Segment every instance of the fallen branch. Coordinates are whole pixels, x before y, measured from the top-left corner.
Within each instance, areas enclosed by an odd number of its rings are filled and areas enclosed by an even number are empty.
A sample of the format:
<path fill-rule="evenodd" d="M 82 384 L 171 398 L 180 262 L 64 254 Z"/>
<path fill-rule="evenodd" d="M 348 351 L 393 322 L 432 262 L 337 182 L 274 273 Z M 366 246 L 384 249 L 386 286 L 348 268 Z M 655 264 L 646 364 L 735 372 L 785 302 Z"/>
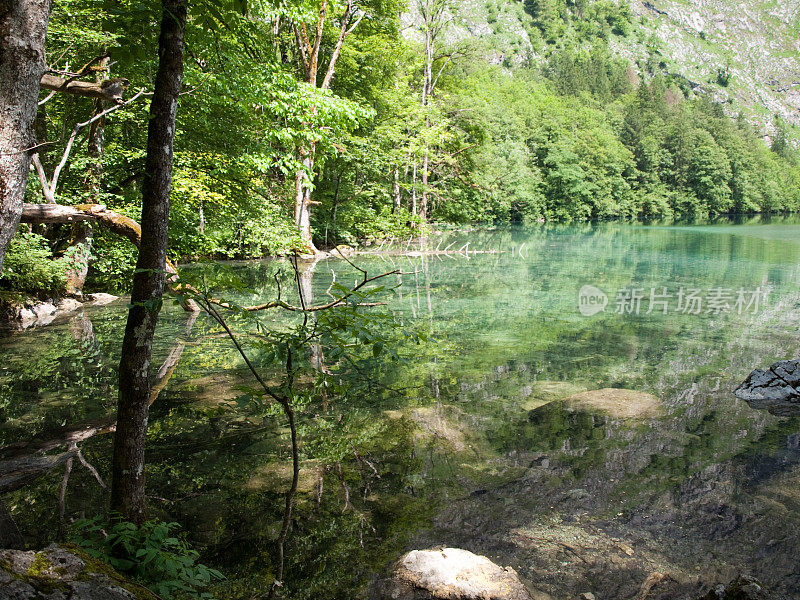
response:
<path fill-rule="evenodd" d="M 41 88 L 78 96 L 108 101 L 118 105 L 123 103 L 122 95 L 129 83 L 128 79 L 120 78 L 108 79 L 98 83 L 79 81 L 47 73 L 43 75 L 40 84 Z"/>
<path fill-rule="evenodd" d="M 141 226 L 134 220 L 126 216 L 107 209 L 104 205 L 90 204 L 70 206 L 54 204 L 33 204 L 25 203 L 23 207 L 21 222 L 35 224 L 44 224 L 71 223 L 85 221 L 95 223 L 122 237 L 126 238 L 138 249 L 141 243 Z M 176 284 L 178 276 L 177 268 L 167 259 L 165 269 L 168 276 L 168 284 L 174 292 L 180 293 L 182 289 Z M 183 304 L 184 309 L 191 312 L 198 312 L 200 308 L 191 300 L 186 300 Z"/>

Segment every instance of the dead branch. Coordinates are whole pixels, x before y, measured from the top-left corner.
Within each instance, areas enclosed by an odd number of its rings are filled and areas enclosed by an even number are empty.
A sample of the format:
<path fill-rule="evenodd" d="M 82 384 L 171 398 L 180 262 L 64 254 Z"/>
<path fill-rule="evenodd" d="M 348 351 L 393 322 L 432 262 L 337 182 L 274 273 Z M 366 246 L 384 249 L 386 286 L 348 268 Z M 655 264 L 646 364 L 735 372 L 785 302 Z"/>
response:
<path fill-rule="evenodd" d="M 326 304 L 317 306 L 297 306 L 291 305 L 280 299 L 275 300 L 264 304 L 246 307 L 241 310 L 252 312 L 274 309 L 279 307 L 292 312 L 299 312 L 310 313 L 324 311 L 346 303 L 348 299 L 356 292 L 369 283 L 394 274 L 401 274 L 400 270 L 395 270 L 371 277 L 366 277 L 357 285 L 344 295 Z M 210 299 L 211 304 L 228 309 L 233 308 L 230 304 L 216 299 Z M 382 305 L 382 303 L 360 303 L 359 306 L 377 306 Z"/>
<path fill-rule="evenodd" d="M 122 78 L 116 78 L 108 79 L 98 83 L 81 81 L 46 73 L 40 81 L 40 87 L 54 91 L 88 98 L 104 100 L 116 104 L 123 104 L 122 94 L 129 85 L 129 80 Z"/>
<path fill-rule="evenodd" d="M 42 189 L 46 201 L 50 204 L 55 204 L 55 195 L 60 175 L 67 163 L 73 146 L 76 139 L 81 130 L 104 118 L 109 114 L 134 102 L 144 95 L 148 95 L 143 89 L 126 101 L 121 101 L 109 108 L 95 115 L 91 118 L 84 122 L 76 123 L 68 140 L 60 161 L 56 167 L 49 182 L 38 154 L 33 154 L 32 158 Z"/>
<path fill-rule="evenodd" d="M 70 206 L 55 204 L 33 204 L 25 203 L 23 207 L 21 222 L 35 224 L 47 224 L 70 223 L 85 221 L 95 223 L 122 237 L 127 238 L 138 250 L 141 242 L 141 226 L 134 220 L 126 216 L 107 209 L 104 205 L 90 204 Z M 168 259 L 164 267 L 168 277 L 168 284 L 174 292 L 181 292 L 180 288 L 176 286 L 178 279 L 178 273 L 176 268 Z M 192 300 L 187 300 L 182 304 L 184 309 L 190 312 L 200 311 Z"/>
<path fill-rule="evenodd" d="M 336 64 L 344 42 L 347 36 L 352 30 L 348 30 L 349 25 L 353 10 L 353 0 L 348 0 L 346 9 L 341 21 L 340 30 L 336 45 L 334 49 L 330 60 L 327 71 L 322 84 L 322 89 L 328 89 L 332 80 L 334 73 Z"/>

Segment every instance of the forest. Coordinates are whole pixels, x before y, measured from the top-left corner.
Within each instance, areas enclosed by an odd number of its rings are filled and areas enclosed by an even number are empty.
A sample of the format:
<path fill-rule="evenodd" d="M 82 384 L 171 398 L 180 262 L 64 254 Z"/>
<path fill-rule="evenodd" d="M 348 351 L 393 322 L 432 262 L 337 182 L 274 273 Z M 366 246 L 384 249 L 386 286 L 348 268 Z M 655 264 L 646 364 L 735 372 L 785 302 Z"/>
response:
<path fill-rule="evenodd" d="M 557 222 L 597 220 L 702 218 L 723 214 L 784 213 L 800 208 L 800 174 L 796 153 L 781 122 L 770 144 L 762 142 L 762 133 L 665 71 L 655 48 L 647 64 L 632 64 L 609 51 L 609 40 L 630 34 L 632 16 L 626 7 L 606 0 L 583 2 L 548 0 L 524 2 L 526 26 L 534 51 L 511 47 L 500 62 L 491 39 L 458 37 L 459 3 L 431 0 L 410 7 L 394 0 L 369 2 L 281 3 L 204 2 L 189 5 L 184 78 L 175 136 L 175 161 L 169 225 L 169 258 L 178 263 L 207 258 L 254 258 L 411 236 L 430 224 Z M 152 90 L 157 58 L 158 3 L 111 3 L 98 0 L 58 0 L 53 4 L 46 47 L 50 75 L 78 83 L 114 87 L 115 94 L 95 98 L 43 89 L 35 121 L 36 150 L 25 196 L 28 204 L 97 205 L 139 221 L 146 142 L 148 95 Z M 135 264 L 135 247 L 105 227 L 96 228 L 89 239 L 74 226 L 38 224 L 33 217 L 11 241 L 0 284 L 8 290 L 46 297 L 76 287 L 67 274 L 88 269 L 88 290 L 125 291 Z"/>
<path fill-rule="evenodd" d="M 486 512 L 479 504 L 511 488 L 522 505 L 542 467 L 538 490 L 567 489 L 558 502 L 583 501 L 613 477 L 589 481 L 628 440 L 639 462 L 613 492 L 641 499 L 652 491 L 672 490 L 699 468 L 746 455 L 747 447 L 792 429 L 762 418 L 751 428 L 739 413 L 723 424 L 687 409 L 700 389 L 709 403 L 758 354 L 741 339 L 775 296 L 766 319 L 794 319 L 796 253 L 790 244 L 800 209 L 800 159 L 792 127 L 775 114 L 770 131 L 753 124 L 734 106 L 672 71 L 653 41 L 645 61 L 623 56 L 617 43 L 640 30 L 628 3 L 601 0 L 262 0 L 11 0 L 0 5 L 0 312 L 69 299 L 81 309 L 26 332 L 0 331 L 5 356 L 0 387 L 0 547 L 24 549 L 25 541 L 68 543 L 86 562 L 105 561 L 147 592 L 141 598 L 354 598 L 432 517 L 455 497 L 473 521 Z M 589 272 L 610 294 L 609 310 L 594 321 L 575 321 L 573 286 Z M 685 285 L 717 291 L 717 312 L 670 314 L 668 283 L 683 303 Z M 670 456 L 646 437 L 676 404 L 673 440 L 687 441 Z M 648 316 L 614 309 L 614 285 L 621 294 L 651 290 Z M 504 43 L 501 11 L 518 14 L 528 44 Z M 772 357 L 790 326 L 759 340 L 758 351 Z M 123 295 L 122 305 L 92 312 L 96 293 Z M 591 510 L 604 511 L 616 501 L 598 491 Z M 726 87 L 734 75 L 722 64 L 715 84 Z M 641 572 L 629 569 L 625 585 L 640 587 Z M 736 238 L 730 225 L 763 229 Z M 664 313 L 649 317 L 658 289 Z M 732 301 L 749 293 L 751 313 Z M 489 15 L 485 23 L 473 21 L 477 5 Z M 669 359 L 675 382 L 658 371 Z M 701 315 L 691 326 L 676 319 Z"/>

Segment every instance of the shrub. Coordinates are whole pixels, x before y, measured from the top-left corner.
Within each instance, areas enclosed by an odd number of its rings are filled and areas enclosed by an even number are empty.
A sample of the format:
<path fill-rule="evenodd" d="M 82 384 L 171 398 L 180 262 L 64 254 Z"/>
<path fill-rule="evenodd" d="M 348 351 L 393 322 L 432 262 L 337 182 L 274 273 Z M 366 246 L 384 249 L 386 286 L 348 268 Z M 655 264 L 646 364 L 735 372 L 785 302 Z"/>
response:
<path fill-rule="evenodd" d="M 48 297 L 57 296 L 65 292 L 67 263 L 64 259 L 54 259 L 47 240 L 43 237 L 34 233 L 20 232 L 11 240 L 6 252 L 0 283 L 8 289 L 38 297 Z"/>
<path fill-rule="evenodd" d="M 89 555 L 106 561 L 119 571 L 125 573 L 163 598 L 169 600 L 177 595 L 201 598 L 212 598 L 211 594 L 202 590 L 212 582 L 224 578 L 220 572 L 198 563 L 199 554 L 191 548 L 184 538 L 177 534 L 179 524 L 156 521 L 148 521 L 140 526 L 127 522 L 104 523 L 102 517 L 76 521 L 72 542 L 82 547 Z"/>

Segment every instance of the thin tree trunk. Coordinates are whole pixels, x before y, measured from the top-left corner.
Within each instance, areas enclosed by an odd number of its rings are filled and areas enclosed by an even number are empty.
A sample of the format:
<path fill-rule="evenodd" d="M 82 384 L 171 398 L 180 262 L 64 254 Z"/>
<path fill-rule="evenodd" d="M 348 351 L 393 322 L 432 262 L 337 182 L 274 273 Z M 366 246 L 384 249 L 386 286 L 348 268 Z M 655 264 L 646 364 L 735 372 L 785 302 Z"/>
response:
<path fill-rule="evenodd" d="M 431 29 L 431 23 L 426 23 L 426 51 L 422 101 L 423 108 L 426 112 L 425 117 L 425 126 L 426 134 L 430 126 L 430 122 L 427 110 L 432 89 L 433 50 L 434 41 Z M 424 152 L 422 170 L 422 189 L 419 210 L 419 215 L 423 222 L 427 219 L 428 197 L 429 157 L 429 146 L 426 140 Z"/>
<path fill-rule="evenodd" d="M 399 171 L 399 167 L 396 166 L 393 173 L 393 203 L 392 214 L 398 212 L 401 206 L 401 191 Z"/>
<path fill-rule="evenodd" d="M 422 173 L 422 190 L 419 208 L 419 215 L 423 222 L 427 220 L 428 206 L 428 191 L 429 169 L 429 151 L 426 143 L 425 153 L 423 158 Z"/>
<path fill-rule="evenodd" d="M 416 185 L 417 179 L 417 165 L 416 160 L 413 165 L 412 176 L 412 215 L 417 216 L 417 189 Z"/>
<path fill-rule="evenodd" d="M 30 150 L 36 145 L 33 127 L 38 105 L 39 83 L 47 67 L 45 59 L 45 40 L 52 0 L 0 0 L 0 270 L 3 263 L 5 251 L 19 224 L 31 160 Z"/>
<path fill-rule="evenodd" d="M 73 248 L 72 265 L 66 274 L 67 285 L 66 290 L 68 294 L 81 296 L 88 273 L 94 232 L 90 222 L 82 222 L 72 225 L 72 240 L 71 247 Z M 101 118 L 90 125 L 87 144 L 90 161 L 87 165 L 87 183 L 89 199 L 92 204 L 101 204 L 102 175 L 103 171 L 102 161 L 104 150 L 105 137 L 104 133 L 105 119 Z M 109 57 L 104 57 L 97 65 L 105 70 L 97 74 L 97 82 L 101 83 L 106 77 L 109 61 Z M 103 99 L 94 99 L 94 116 L 102 115 L 106 107 Z"/>
<path fill-rule="evenodd" d="M 153 338 L 165 283 L 165 266 L 168 237 L 169 205 L 173 160 L 173 146 L 179 93 L 182 84 L 184 37 L 187 14 L 187 0 L 162 0 L 163 11 L 159 41 L 159 65 L 150 112 L 145 176 L 143 181 L 142 238 L 133 284 L 130 309 L 122 349 L 119 379 L 119 396 L 112 470 L 111 510 L 126 520 L 141 524 L 146 519 L 144 461 L 150 390 L 150 364 Z"/>
<path fill-rule="evenodd" d="M 72 239 L 70 248 L 73 249 L 71 254 L 70 267 L 65 274 L 66 282 L 66 293 L 72 295 L 81 296 L 82 292 L 88 273 L 91 254 L 92 243 L 94 232 L 90 222 L 81 222 L 72 225 Z"/>
<path fill-rule="evenodd" d="M 310 224 L 310 215 L 312 184 L 308 174 L 313 173 L 316 144 L 311 143 L 309 148 L 303 148 L 300 152 L 300 158 L 304 168 L 298 171 L 295 180 L 295 224 L 300 233 L 306 252 L 313 254 L 317 251 L 313 241 Z"/>
<path fill-rule="evenodd" d="M 87 173 L 90 203 L 101 204 L 101 182 L 103 169 L 102 164 L 102 159 L 104 151 L 105 133 L 105 118 L 101 118 L 90 125 L 88 140 L 88 153 L 90 160 L 87 166 Z M 101 83 L 108 72 L 109 57 L 104 57 L 97 65 L 104 70 L 97 77 L 97 82 Z M 94 99 L 94 116 L 103 114 L 106 107 L 103 99 Z"/>

